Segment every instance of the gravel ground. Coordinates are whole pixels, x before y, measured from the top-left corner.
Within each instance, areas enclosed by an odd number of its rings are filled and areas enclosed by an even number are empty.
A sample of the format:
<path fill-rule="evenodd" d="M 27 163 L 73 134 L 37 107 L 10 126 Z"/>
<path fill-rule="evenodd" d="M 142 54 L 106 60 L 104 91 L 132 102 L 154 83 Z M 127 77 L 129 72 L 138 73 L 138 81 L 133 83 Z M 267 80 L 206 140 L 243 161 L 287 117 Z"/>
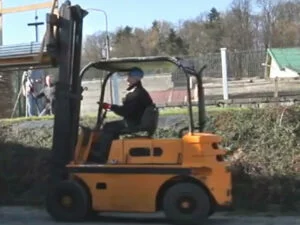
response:
<path fill-rule="evenodd" d="M 28 225 L 65 225 L 71 223 L 62 223 L 54 222 L 48 215 L 44 210 L 40 209 L 21 207 L 0 207 L 0 224 L 7 225 Z M 253 216 L 230 215 L 228 214 L 221 213 L 213 216 L 207 223 L 207 225 L 276 225 L 300 225 L 300 216 L 257 216 L 259 215 Z M 126 215 L 117 213 L 119 214 L 104 214 L 100 216 L 93 221 L 78 223 L 76 224 L 85 225 L 92 225 L 96 224 L 100 225 L 140 225 L 144 224 L 151 225 L 164 225 L 168 224 L 164 218 L 162 214 L 149 215 L 139 214 L 140 215 L 134 214 Z"/>

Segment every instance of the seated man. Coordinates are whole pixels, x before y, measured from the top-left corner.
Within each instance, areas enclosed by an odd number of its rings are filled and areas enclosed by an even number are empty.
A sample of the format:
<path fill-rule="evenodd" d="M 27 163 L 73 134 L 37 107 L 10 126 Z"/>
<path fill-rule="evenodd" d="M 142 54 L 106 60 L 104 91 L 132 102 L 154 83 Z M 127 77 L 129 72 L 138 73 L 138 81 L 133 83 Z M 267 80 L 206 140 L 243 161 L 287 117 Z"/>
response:
<path fill-rule="evenodd" d="M 134 127 L 139 125 L 144 112 L 147 107 L 153 104 L 153 102 L 149 94 L 142 85 L 141 80 L 144 74 L 140 68 L 134 67 L 128 73 L 128 79 L 127 77 L 128 86 L 127 90 L 128 92 L 124 99 L 122 106 L 116 105 L 111 105 L 107 103 L 103 103 L 103 108 L 108 109 L 112 111 L 118 115 L 123 117 L 123 120 L 109 122 L 105 124 L 101 132 L 100 141 L 96 145 L 100 147 L 93 150 L 97 151 L 93 155 L 98 158 L 98 156 L 106 159 L 113 140 L 119 138 L 119 131 L 126 128 Z"/>

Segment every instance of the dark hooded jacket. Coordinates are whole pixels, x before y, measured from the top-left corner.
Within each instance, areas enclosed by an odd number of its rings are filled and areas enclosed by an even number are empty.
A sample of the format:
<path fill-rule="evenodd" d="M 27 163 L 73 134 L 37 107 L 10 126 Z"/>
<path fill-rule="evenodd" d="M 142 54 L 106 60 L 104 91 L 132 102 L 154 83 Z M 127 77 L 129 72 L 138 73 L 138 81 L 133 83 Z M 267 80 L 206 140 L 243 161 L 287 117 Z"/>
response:
<path fill-rule="evenodd" d="M 37 98 L 45 97 L 46 99 L 46 103 L 48 108 L 52 110 L 50 111 L 54 111 L 55 105 L 55 92 L 56 88 L 55 84 L 51 84 L 51 86 L 45 86 L 39 93 L 36 97 Z"/>
<path fill-rule="evenodd" d="M 149 94 L 142 85 L 142 84 L 139 80 L 139 82 L 132 86 L 127 89 L 128 92 L 123 101 L 123 105 L 122 106 L 116 105 L 112 105 L 111 107 L 111 111 L 112 111 L 118 115 L 122 116 L 129 125 L 138 125 L 140 122 L 144 112 L 146 108 L 152 104 L 153 104 L 153 102 L 150 95 Z"/>

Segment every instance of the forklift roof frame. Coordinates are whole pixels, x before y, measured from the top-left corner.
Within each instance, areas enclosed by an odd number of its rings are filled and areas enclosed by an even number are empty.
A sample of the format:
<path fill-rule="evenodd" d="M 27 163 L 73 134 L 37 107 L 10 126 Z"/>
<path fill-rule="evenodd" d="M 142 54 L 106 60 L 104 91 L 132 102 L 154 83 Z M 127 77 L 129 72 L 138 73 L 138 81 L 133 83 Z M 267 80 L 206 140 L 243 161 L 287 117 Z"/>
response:
<path fill-rule="evenodd" d="M 136 66 L 142 69 L 149 68 L 155 68 L 155 66 L 158 68 L 166 67 L 167 68 L 176 67 L 182 71 L 185 74 L 187 82 L 188 107 L 189 115 L 189 133 L 194 133 L 195 128 L 193 116 L 192 105 L 191 91 L 190 84 L 190 76 L 196 77 L 198 89 L 198 108 L 199 106 L 198 122 L 199 126 L 197 127 L 200 132 L 202 132 L 204 128 L 205 124 L 205 113 L 204 94 L 202 82 L 202 73 L 206 66 L 205 64 L 197 73 L 194 68 L 189 67 L 185 65 L 184 59 L 178 57 L 162 56 L 150 56 L 146 57 L 132 57 L 114 58 L 97 61 L 88 63 L 80 72 L 80 81 L 82 81 L 85 73 L 91 68 L 95 68 L 99 70 L 109 71 L 104 78 L 102 85 L 101 90 L 99 105 L 99 109 L 97 118 L 96 129 L 98 129 L 101 127 L 104 118 L 100 118 L 103 112 L 102 104 L 104 100 L 105 90 L 107 82 L 112 75 L 117 72 L 128 72 L 131 68 Z M 188 128 L 184 128 L 185 131 Z"/>

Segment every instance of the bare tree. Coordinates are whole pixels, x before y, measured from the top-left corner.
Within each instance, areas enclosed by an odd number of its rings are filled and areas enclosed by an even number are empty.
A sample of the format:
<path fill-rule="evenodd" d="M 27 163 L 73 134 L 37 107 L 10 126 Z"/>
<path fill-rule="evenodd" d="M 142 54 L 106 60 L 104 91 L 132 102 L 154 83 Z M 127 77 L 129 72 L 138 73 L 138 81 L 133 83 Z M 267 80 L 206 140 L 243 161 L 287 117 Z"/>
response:
<path fill-rule="evenodd" d="M 86 36 L 86 38 L 84 42 L 83 55 L 85 60 L 89 61 L 98 60 L 104 57 L 102 53 L 106 46 L 105 45 L 105 34 L 103 33 L 94 33 L 96 34 Z"/>
<path fill-rule="evenodd" d="M 265 49 L 275 47 L 282 47 L 293 46 L 299 44 L 299 37 L 300 37 L 298 21 L 299 21 L 299 13 L 300 5 L 298 0 L 294 1 L 264 0 L 256 0 L 256 2 L 261 9 L 260 18 L 261 16 L 261 30 Z M 268 78 L 269 68 L 265 67 L 264 77 Z M 267 53 L 265 65 L 269 63 L 270 57 Z"/>
<path fill-rule="evenodd" d="M 146 57 L 147 56 L 156 55 L 160 54 L 159 47 L 160 33 L 159 26 L 159 22 L 155 20 L 154 22 L 153 20 L 152 26 L 151 28 L 145 31 L 144 36 L 145 34 L 144 40 L 142 40 L 142 45 L 144 49 Z"/>
<path fill-rule="evenodd" d="M 287 47 L 299 46 L 300 28 L 299 22 L 300 18 L 299 10 L 300 12 L 300 1 L 296 0 L 292 1 L 291 0 L 289 1 L 282 1 L 277 4 L 274 8 L 275 14 L 275 20 L 273 36 L 273 46 L 276 47 Z"/>
<path fill-rule="evenodd" d="M 114 50 L 112 51 L 112 55 L 116 57 L 123 57 L 128 56 L 126 57 L 135 56 L 140 56 L 144 55 L 144 50 L 142 45 L 142 41 L 144 38 L 144 32 L 143 30 L 138 28 L 134 29 L 132 27 L 126 26 L 126 27 L 118 29 L 114 37 L 113 43 L 114 47 Z"/>
<path fill-rule="evenodd" d="M 201 53 L 205 53 L 210 51 L 208 44 L 209 38 L 208 34 L 206 31 L 203 17 L 200 18 L 200 17 L 194 20 L 185 21 L 182 25 L 181 30 L 180 28 L 179 34 L 185 42 L 189 44 L 188 48 L 189 54 L 190 55 L 198 55 Z"/>
<path fill-rule="evenodd" d="M 275 5 L 277 4 L 278 0 L 256 0 L 256 1 L 258 5 L 261 9 L 262 10 L 260 15 L 261 17 L 261 25 L 263 36 L 263 40 L 265 48 L 266 49 L 272 46 L 272 31 L 274 26 L 275 20 Z"/>
<path fill-rule="evenodd" d="M 252 18 L 253 30 L 254 28 L 253 35 L 253 48 L 256 50 L 260 50 L 265 48 L 264 39 L 264 35 L 262 31 L 262 16 L 260 15 L 253 15 Z"/>
<path fill-rule="evenodd" d="M 253 32 L 251 8 L 251 0 L 234 0 L 231 4 L 231 11 L 227 12 L 224 19 L 225 27 L 226 33 L 225 31 L 227 45 L 230 49 L 243 50 L 251 49 L 253 45 Z"/>
<path fill-rule="evenodd" d="M 255 30 L 253 24 L 252 7 L 251 0 L 232 0 L 230 11 L 227 12 L 224 17 L 224 23 L 225 35 L 224 42 L 230 51 L 229 58 L 231 65 L 236 69 L 232 71 L 235 78 L 240 78 L 244 76 L 248 76 L 248 71 L 244 64 L 247 59 L 244 57 L 248 57 L 242 53 L 242 51 L 249 50 L 253 48 L 254 40 L 255 35 L 254 34 Z"/>

